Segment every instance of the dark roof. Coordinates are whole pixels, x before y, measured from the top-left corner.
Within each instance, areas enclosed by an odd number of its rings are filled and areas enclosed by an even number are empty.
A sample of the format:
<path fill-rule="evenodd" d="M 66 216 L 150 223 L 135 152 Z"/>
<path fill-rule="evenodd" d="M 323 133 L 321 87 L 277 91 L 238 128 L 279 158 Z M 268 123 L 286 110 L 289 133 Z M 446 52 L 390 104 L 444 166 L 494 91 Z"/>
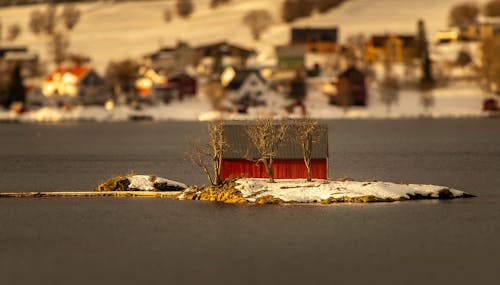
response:
<path fill-rule="evenodd" d="M 334 27 L 335 28 L 292 28 L 292 43 L 301 43 L 313 41 L 324 42 L 331 42 L 336 43 L 338 40 L 338 28 Z"/>
<path fill-rule="evenodd" d="M 227 41 L 219 41 L 221 42 L 217 42 L 209 44 L 199 46 L 195 48 L 196 51 L 213 50 L 217 50 L 222 53 L 228 53 L 230 49 L 238 50 L 239 51 L 245 54 L 249 55 L 254 53 L 254 50 L 248 49 L 238 45 L 226 42 Z"/>
<path fill-rule="evenodd" d="M 13 52 L 22 52 L 26 53 L 28 50 L 29 49 L 25 46 L 0 46 L 0 57 L 3 57 L 6 53 Z"/>
<path fill-rule="evenodd" d="M 346 70 L 339 74 L 338 78 L 347 78 L 353 81 L 358 82 L 362 82 L 364 83 L 365 76 L 364 73 L 355 67 L 353 65 L 346 69 Z"/>
<path fill-rule="evenodd" d="M 188 74 L 184 72 L 177 72 L 179 73 L 174 73 L 168 76 L 168 81 L 170 82 L 183 81 L 187 80 L 192 81 L 196 81 L 196 79 Z"/>
<path fill-rule="evenodd" d="M 412 46 L 416 44 L 416 37 L 412 35 L 374 35 L 376 36 L 372 36 L 372 45 L 375 47 L 385 47 L 387 40 L 391 37 L 397 37 L 402 43 L 403 47 L 407 48 Z"/>
<path fill-rule="evenodd" d="M 255 160 L 259 158 L 259 154 L 248 138 L 245 128 L 245 123 L 229 123 L 225 125 L 224 132 L 224 136 L 225 140 L 228 145 L 223 155 L 223 159 L 253 159 Z M 303 159 L 302 151 L 299 145 L 291 139 L 296 135 L 296 129 L 293 124 L 289 125 L 287 138 L 291 138 L 285 140 L 279 150 L 276 159 Z M 321 141 L 314 145 L 312 153 L 312 159 L 324 159 L 328 158 L 328 135 L 321 137 Z"/>
<path fill-rule="evenodd" d="M 256 74 L 259 79 L 263 82 L 267 81 L 261 76 L 259 71 L 254 69 L 242 69 L 240 70 L 235 70 L 236 73 L 234 78 L 231 81 L 226 87 L 226 89 L 233 90 L 238 90 L 249 76 L 252 74 Z"/>

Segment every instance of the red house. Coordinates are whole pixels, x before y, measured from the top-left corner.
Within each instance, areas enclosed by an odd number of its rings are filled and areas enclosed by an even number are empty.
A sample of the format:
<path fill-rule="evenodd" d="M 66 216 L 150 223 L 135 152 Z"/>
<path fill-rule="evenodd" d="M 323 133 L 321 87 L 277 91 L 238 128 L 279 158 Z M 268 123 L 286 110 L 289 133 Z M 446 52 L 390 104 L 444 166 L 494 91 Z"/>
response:
<path fill-rule="evenodd" d="M 181 100 L 186 97 L 192 97 L 196 96 L 197 92 L 197 83 L 196 79 L 192 77 L 185 73 L 177 73 L 168 77 L 168 87 L 172 89 L 176 94 L 179 100 Z"/>
<path fill-rule="evenodd" d="M 262 163 L 254 162 L 259 158 L 259 154 L 248 138 L 244 124 L 227 124 L 224 130 L 224 137 L 227 144 L 227 148 L 224 152 L 221 173 L 221 178 L 226 179 L 232 177 L 268 178 L 265 167 Z M 304 163 L 302 152 L 300 146 L 291 139 L 288 139 L 283 142 L 273 163 L 274 179 L 286 179 L 307 178 L 307 169 Z M 328 136 L 323 136 L 320 141 L 313 146 L 312 159 L 312 170 L 313 178 L 326 179 L 328 175 Z M 295 128 L 290 127 L 288 131 L 288 137 L 294 137 Z"/>

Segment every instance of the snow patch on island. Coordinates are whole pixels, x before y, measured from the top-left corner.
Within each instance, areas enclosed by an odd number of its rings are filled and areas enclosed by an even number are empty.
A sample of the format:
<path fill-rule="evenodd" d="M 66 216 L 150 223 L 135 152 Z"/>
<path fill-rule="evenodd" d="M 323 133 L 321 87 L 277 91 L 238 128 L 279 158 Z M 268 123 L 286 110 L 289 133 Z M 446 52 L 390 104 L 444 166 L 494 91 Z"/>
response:
<path fill-rule="evenodd" d="M 286 202 L 308 203 L 321 202 L 331 199 L 344 201 L 348 201 L 366 197 L 370 197 L 369 201 L 396 201 L 416 199 L 447 199 L 465 197 L 472 197 L 472 195 L 458 190 L 443 186 L 416 184 L 399 184 L 387 182 L 367 182 L 345 181 L 315 180 L 308 182 L 304 180 L 290 179 L 276 180 L 276 183 L 269 183 L 267 179 L 255 179 L 244 178 L 236 180 L 236 189 L 240 191 L 245 199 L 250 202 L 256 202 L 259 198 L 268 197 L 276 198 Z"/>
<path fill-rule="evenodd" d="M 158 191 L 159 186 L 183 189 L 185 189 L 189 187 L 185 184 L 175 181 L 159 177 L 152 176 L 146 175 L 134 175 L 127 178 L 130 182 L 128 189 L 136 189 L 140 191 Z"/>

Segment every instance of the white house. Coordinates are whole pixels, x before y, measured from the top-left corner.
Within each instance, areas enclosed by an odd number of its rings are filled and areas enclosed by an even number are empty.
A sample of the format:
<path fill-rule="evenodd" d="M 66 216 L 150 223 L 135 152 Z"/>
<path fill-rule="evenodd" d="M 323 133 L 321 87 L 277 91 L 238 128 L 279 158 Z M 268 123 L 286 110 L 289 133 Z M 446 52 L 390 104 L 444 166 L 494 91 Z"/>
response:
<path fill-rule="evenodd" d="M 243 109 L 253 106 L 259 106 L 266 105 L 265 97 L 269 90 L 265 79 L 261 76 L 259 71 L 247 69 L 237 70 L 231 67 L 227 67 L 221 75 L 221 83 L 225 90 L 226 97 L 235 107 Z"/>

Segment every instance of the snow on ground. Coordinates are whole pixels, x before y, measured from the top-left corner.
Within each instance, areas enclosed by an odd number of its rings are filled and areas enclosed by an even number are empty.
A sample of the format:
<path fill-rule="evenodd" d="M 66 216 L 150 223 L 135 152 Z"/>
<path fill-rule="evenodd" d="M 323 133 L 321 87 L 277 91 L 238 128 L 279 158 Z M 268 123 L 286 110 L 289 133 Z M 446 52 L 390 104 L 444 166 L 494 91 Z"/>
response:
<path fill-rule="evenodd" d="M 318 91 L 312 90 L 309 93 L 305 103 L 308 115 L 316 119 L 363 118 L 370 119 L 415 118 L 425 117 L 430 118 L 446 118 L 479 117 L 488 115 L 482 111 L 482 103 L 484 99 L 490 97 L 474 83 L 465 81 L 451 83 L 449 86 L 436 89 L 426 95 L 430 99 L 430 103 L 426 109 L 424 95 L 417 90 L 405 89 L 401 90 L 397 100 L 389 107 L 383 103 L 378 89 L 374 88 L 369 91 L 368 107 L 351 107 L 345 110 L 338 106 L 332 106 L 328 104 L 328 97 Z M 247 114 L 242 114 L 225 112 L 221 113 L 213 110 L 208 100 L 201 93 L 197 97 L 155 106 L 144 106 L 139 111 L 126 106 L 118 106 L 111 110 L 106 110 L 102 107 L 97 106 L 85 107 L 75 107 L 67 110 L 51 107 L 46 107 L 28 112 L 19 115 L 0 108 L 0 121 L 14 120 L 24 122 L 51 122 L 84 121 L 109 122 L 126 121 L 133 117 L 149 118 L 156 121 L 172 120 L 191 121 L 208 121 L 221 118 L 228 120 L 243 120 L 269 116 L 273 116 L 277 118 L 293 118 L 300 117 L 301 113 L 297 110 L 291 114 L 286 113 L 283 107 L 284 101 L 281 94 L 269 93 L 267 107 L 250 108 Z"/>
<path fill-rule="evenodd" d="M 317 180 L 310 182 L 303 180 L 276 180 L 276 183 L 269 183 L 267 179 L 243 178 L 236 180 L 237 188 L 249 202 L 255 202 L 257 198 L 261 197 L 270 196 L 283 200 L 285 202 L 293 202 L 304 203 L 319 202 L 331 198 L 335 199 L 344 198 L 357 198 L 370 196 L 382 200 L 405 200 L 410 199 L 414 196 L 421 196 L 431 198 L 440 198 L 440 191 L 449 191 L 454 198 L 470 195 L 464 192 L 447 187 L 431 185 L 411 184 L 398 184 L 387 182 L 367 182 L 345 181 Z"/>
<path fill-rule="evenodd" d="M 268 49 L 275 41 L 258 43 L 253 40 L 248 28 L 242 22 L 243 16 L 249 11 L 255 9 L 268 9 L 277 21 L 279 17 L 279 10 L 282 0 L 234 0 L 228 5 L 224 5 L 216 9 L 209 9 L 209 0 L 200 0 L 194 1 L 195 11 L 188 20 L 175 16 L 171 22 L 167 23 L 163 20 L 163 12 L 168 7 L 175 12 L 175 1 L 167 0 L 161 1 L 114 2 L 102 1 L 91 3 L 80 3 L 76 4 L 82 13 L 80 21 L 71 33 L 70 51 L 86 54 L 92 58 L 92 62 L 99 72 L 103 72 L 109 60 L 118 60 L 126 58 L 138 58 L 145 54 L 153 51 L 164 45 L 174 45 L 180 40 L 188 41 L 192 45 L 198 45 L 223 40 L 228 40 L 237 44 L 246 45 L 257 48 L 261 45 Z M 25 6 L 0 8 L 0 16 L 4 27 L 16 22 L 21 25 L 23 32 L 15 43 L 27 45 L 42 56 L 42 59 L 47 59 L 47 39 L 35 36 L 29 30 L 29 20 L 31 12 L 36 9 L 45 9 L 43 5 L 29 5 Z M 283 42 L 288 40 L 288 30 L 278 40 Z"/>
<path fill-rule="evenodd" d="M 157 1 L 125 2 L 116 3 L 104 1 L 75 4 L 82 10 L 82 16 L 71 36 L 71 50 L 89 55 L 98 71 L 103 72 L 108 62 L 128 57 L 137 58 L 164 45 L 173 45 L 179 40 L 187 40 L 192 46 L 226 39 L 234 43 L 256 48 L 260 52 L 257 61 L 264 65 L 274 61 L 274 45 L 284 44 L 289 41 L 289 25 L 279 21 L 282 0 L 234 0 L 216 9 L 209 9 L 209 0 L 195 0 L 196 10 L 189 20 L 176 17 L 169 23 L 164 22 L 162 17 L 165 7 L 174 8 L 175 1 Z M 368 108 L 350 108 L 346 111 L 341 108 L 328 105 L 328 98 L 318 91 L 311 90 L 305 103 L 310 116 L 320 119 L 345 118 L 455 117 L 482 116 L 481 108 L 482 101 L 488 96 L 472 82 L 455 82 L 444 88 L 438 88 L 424 98 L 417 90 L 402 90 L 397 101 L 389 108 L 381 102 L 378 88 L 371 88 Z M 426 20 L 429 38 L 437 31 L 446 27 L 447 14 L 451 6 L 461 2 L 460 0 L 411 0 L 407 1 L 393 0 L 350 0 L 336 9 L 295 22 L 291 26 L 325 26 L 338 25 L 343 39 L 349 34 L 362 32 L 368 35 L 373 33 L 396 32 L 416 33 L 416 20 L 421 17 Z M 208 120 L 221 117 L 228 119 L 251 119 L 265 115 L 273 115 L 277 117 L 299 116 L 299 111 L 291 115 L 284 113 L 282 106 L 272 104 L 265 108 L 250 108 L 248 115 L 227 113 L 221 114 L 212 110 L 208 101 L 199 94 L 198 98 L 157 106 L 145 107 L 141 110 L 134 110 L 120 105 L 109 112 L 100 107 L 78 107 L 68 110 L 47 107 L 19 115 L 0 109 L 0 120 L 38 121 L 47 122 L 72 121 L 125 121 L 132 116 L 149 117 L 154 120 Z M 21 23 L 23 32 L 13 44 L 25 44 L 42 56 L 42 60 L 47 60 L 47 40 L 33 35 L 28 28 L 30 13 L 36 9 L 44 9 L 44 5 L 28 5 L 24 6 L 0 8 L 0 17 L 4 26 L 14 23 Z M 263 34 L 260 42 L 255 42 L 241 20 L 246 12 L 259 8 L 269 9 L 276 21 L 270 29 Z M 459 47 L 435 49 L 435 57 L 443 60 L 454 60 Z M 269 94 L 271 101 L 279 96 Z M 424 102 L 431 104 L 424 108 Z"/>
<path fill-rule="evenodd" d="M 130 182 L 128 189 L 135 189 L 141 191 L 159 191 L 155 185 L 163 184 L 165 186 L 174 188 L 185 189 L 189 187 L 182 183 L 176 181 L 170 180 L 164 178 L 151 176 L 147 175 L 134 175 L 127 177 Z"/>
<path fill-rule="evenodd" d="M 176 17 L 168 24 L 163 19 L 163 12 L 168 6 L 175 12 L 175 1 L 164 0 L 160 1 L 120 2 L 99 1 L 92 3 L 79 3 L 75 5 L 83 11 L 80 21 L 72 32 L 70 50 L 74 52 L 80 52 L 90 56 L 98 71 L 103 72 L 108 62 L 129 57 L 136 58 L 155 50 L 161 45 L 173 45 L 179 40 L 184 40 L 193 45 L 197 45 L 222 40 L 227 40 L 243 45 L 255 48 L 260 52 L 259 61 L 264 62 L 272 62 L 271 58 L 274 53 L 273 45 L 284 44 L 289 41 L 289 25 L 281 22 L 280 15 L 282 0 L 234 0 L 228 4 L 215 9 L 209 9 L 209 0 L 201 0 L 193 1 L 196 8 L 189 20 Z M 422 17 L 426 22 L 430 39 L 435 31 L 446 28 L 448 11 L 452 5 L 462 2 L 461 0 L 376 0 L 349 0 L 338 8 L 327 13 L 296 21 L 292 26 L 339 26 L 341 39 L 345 39 L 350 34 L 362 33 L 366 34 L 392 32 L 416 33 L 416 20 Z M 27 5 L 23 6 L 0 8 L 0 17 L 5 27 L 13 23 L 19 23 L 24 31 L 14 43 L 27 45 L 42 56 L 42 59 L 47 60 L 47 39 L 33 35 L 29 30 L 29 18 L 34 9 L 44 9 L 44 5 Z M 259 43 L 253 39 L 248 29 L 242 22 L 243 15 L 253 9 L 267 9 L 275 19 L 274 25 L 262 35 L 262 39 Z"/>

